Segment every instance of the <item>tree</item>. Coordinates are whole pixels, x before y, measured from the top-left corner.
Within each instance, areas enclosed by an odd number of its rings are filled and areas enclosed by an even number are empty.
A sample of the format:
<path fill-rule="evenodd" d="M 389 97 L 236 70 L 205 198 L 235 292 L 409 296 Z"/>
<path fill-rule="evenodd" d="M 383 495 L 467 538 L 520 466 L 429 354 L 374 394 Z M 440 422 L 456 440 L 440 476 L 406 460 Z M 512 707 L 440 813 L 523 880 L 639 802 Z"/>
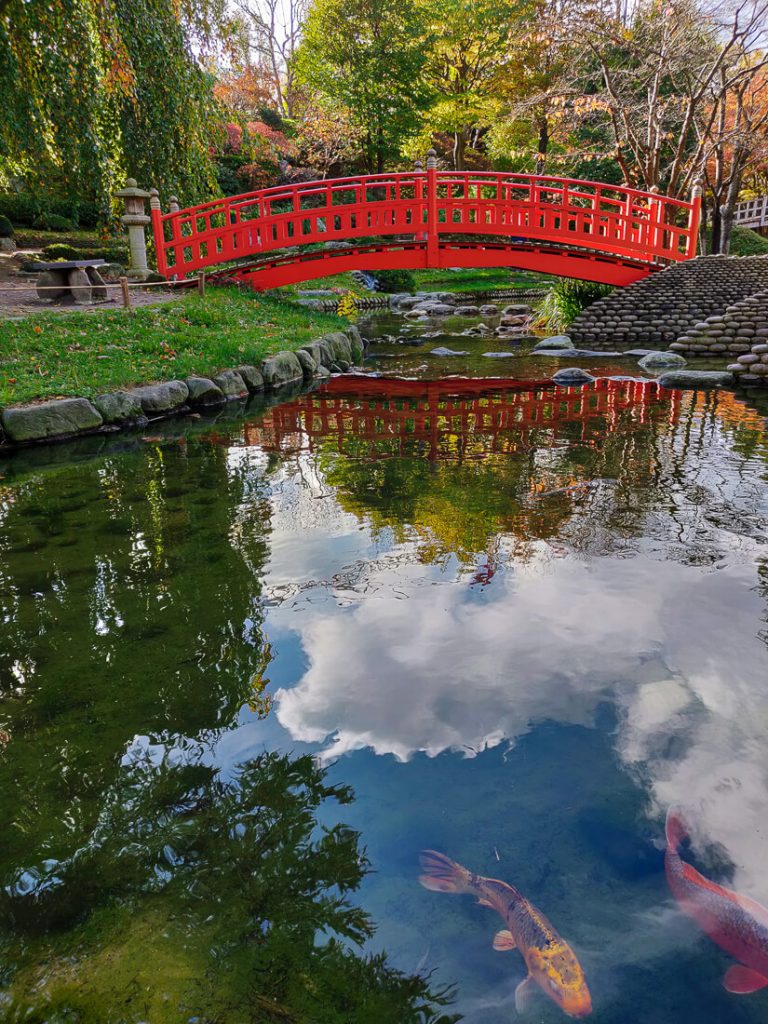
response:
<path fill-rule="evenodd" d="M 598 68 L 602 89 L 598 97 L 611 126 L 616 156 L 626 183 L 648 189 L 656 187 L 674 196 L 687 197 L 694 179 L 701 173 L 712 147 L 712 131 L 717 122 L 717 114 L 729 90 L 755 73 L 761 62 L 743 63 L 758 43 L 768 8 L 767 0 L 741 0 L 721 18 L 702 9 L 695 0 L 673 0 L 664 6 L 656 0 L 641 0 L 622 21 L 612 6 L 599 17 L 595 12 L 581 22 L 580 37 L 586 53 L 591 54 Z"/>
<path fill-rule="evenodd" d="M 738 66 L 730 70 L 721 69 L 708 111 L 709 116 L 703 134 L 707 139 L 707 154 L 704 164 L 705 181 L 712 197 L 711 214 L 711 247 L 713 252 L 729 252 L 735 207 L 745 178 L 749 173 L 768 167 L 768 139 L 765 134 L 768 123 L 768 67 L 762 54 L 744 58 Z"/>
<path fill-rule="evenodd" d="M 495 76 L 494 92 L 503 102 L 500 116 L 491 127 L 489 143 L 492 155 L 507 156 L 514 153 L 524 158 L 533 155 L 535 173 L 543 174 L 547 161 L 551 143 L 556 140 L 565 145 L 578 118 L 574 106 L 578 101 L 578 93 L 574 86 L 574 66 L 577 56 L 573 30 L 574 6 L 567 0 L 536 0 L 527 10 L 527 17 L 518 26 L 510 45 L 514 55 Z"/>
<path fill-rule="evenodd" d="M 297 121 L 297 146 L 309 166 L 316 169 L 323 179 L 341 165 L 356 161 L 360 155 L 361 131 L 354 123 L 349 109 L 324 97 L 315 96 L 301 101 Z"/>
<path fill-rule="evenodd" d="M 386 161 L 399 159 L 401 143 L 418 125 L 420 111 L 426 106 L 429 94 L 423 79 L 425 52 L 429 39 L 419 8 L 413 0 L 403 0 L 394 6 L 384 0 L 316 0 L 307 18 L 304 38 L 296 54 L 295 67 L 297 78 L 310 91 L 348 108 L 354 126 L 360 132 L 365 163 L 370 172 L 383 172 Z"/>
<path fill-rule="evenodd" d="M 218 11 L 212 6 L 170 3 L 166 0 L 54 0 L 46 4 L 6 0 L 0 11 L 0 94 L 4 114 L 0 128 L 0 185 L 14 182 L 30 189 L 88 199 L 108 208 L 111 193 L 129 172 L 143 182 L 190 199 L 209 193 L 213 179 L 208 150 L 210 124 L 216 121 L 211 79 L 195 54 L 209 34 Z"/>
<path fill-rule="evenodd" d="M 513 0 L 422 0 L 421 9 L 424 22 L 431 40 L 427 53 L 424 72 L 435 98 L 424 118 L 424 126 L 430 135 L 435 132 L 449 132 L 453 137 L 453 163 L 456 170 L 464 170 L 467 145 L 480 128 L 485 128 L 493 116 L 495 97 L 493 86 L 500 68 L 510 59 L 510 36 L 514 20 L 519 17 L 520 5 Z"/>
<path fill-rule="evenodd" d="M 294 112 L 295 90 L 293 63 L 294 54 L 298 46 L 307 10 L 307 0 L 234 0 L 234 6 L 238 13 L 247 42 L 248 49 L 254 53 L 261 74 L 269 79 L 274 104 L 281 116 L 292 118 Z"/>

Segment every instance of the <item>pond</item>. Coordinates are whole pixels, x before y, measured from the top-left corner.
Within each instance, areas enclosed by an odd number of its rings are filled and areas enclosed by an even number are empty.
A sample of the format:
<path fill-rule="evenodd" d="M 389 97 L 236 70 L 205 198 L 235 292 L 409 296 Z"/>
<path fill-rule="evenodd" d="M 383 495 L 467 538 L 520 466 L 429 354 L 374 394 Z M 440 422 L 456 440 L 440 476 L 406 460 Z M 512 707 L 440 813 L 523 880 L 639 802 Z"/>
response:
<path fill-rule="evenodd" d="M 582 391 L 539 384 L 559 363 L 525 356 L 485 359 L 499 341 L 469 338 L 460 365 L 423 354 L 430 346 L 374 345 L 370 367 L 412 379 L 338 377 L 320 391 L 194 423 L 168 423 L 147 434 L 24 453 L 0 466 L 0 911 L 0 1019 L 44 1022 L 393 1022 L 463 1019 L 474 1024 L 515 1020 L 515 990 L 526 974 L 519 952 L 491 948 L 502 919 L 469 896 L 430 891 L 418 884 L 420 851 L 436 849 L 474 872 L 512 884 L 550 920 L 576 953 L 591 991 L 593 1020 L 608 1024 L 757 1024 L 768 1017 L 768 992 L 734 996 L 721 983 L 732 961 L 678 910 L 663 873 L 664 818 L 669 805 L 684 805 L 694 838 L 684 856 L 708 877 L 768 904 L 768 776 L 768 441 L 764 408 L 731 393 L 662 392 L 652 380 L 602 379 Z M 540 991 L 524 1018 L 545 1023 L 567 1019 Z M 632 359 L 591 365 L 600 374 L 636 374 Z"/>

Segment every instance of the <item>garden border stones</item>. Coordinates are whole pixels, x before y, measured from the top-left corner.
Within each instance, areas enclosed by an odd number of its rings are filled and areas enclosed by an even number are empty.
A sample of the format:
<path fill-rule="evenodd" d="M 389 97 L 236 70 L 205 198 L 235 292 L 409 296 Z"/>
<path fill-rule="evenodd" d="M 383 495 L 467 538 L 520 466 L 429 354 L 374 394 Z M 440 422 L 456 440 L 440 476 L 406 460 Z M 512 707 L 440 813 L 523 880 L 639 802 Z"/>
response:
<path fill-rule="evenodd" d="M 333 370 L 359 364 L 365 353 L 365 343 L 354 325 L 309 342 L 297 351 L 282 351 L 266 358 L 259 366 L 245 365 L 222 370 L 212 378 L 193 376 L 184 381 L 176 380 L 153 383 L 129 390 L 122 389 L 93 398 L 65 398 L 0 409 L 0 453 L 21 445 L 48 443 L 91 434 L 145 426 L 151 420 L 188 414 L 196 410 L 215 407 L 264 391 L 276 391 L 284 386 L 311 379 L 324 379 Z"/>

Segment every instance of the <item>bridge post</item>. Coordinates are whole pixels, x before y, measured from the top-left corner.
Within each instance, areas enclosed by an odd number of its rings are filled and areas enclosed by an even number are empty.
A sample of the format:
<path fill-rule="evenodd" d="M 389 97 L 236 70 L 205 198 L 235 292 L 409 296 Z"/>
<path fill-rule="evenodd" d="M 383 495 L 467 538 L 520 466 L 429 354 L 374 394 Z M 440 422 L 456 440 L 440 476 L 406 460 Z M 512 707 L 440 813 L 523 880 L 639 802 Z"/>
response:
<path fill-rule="evenodd" d="M 155 243 L 155 251 L 157 268 L 157 272 L 165 276 L 167 272 L 167 262 L 165 250 L 162 244 L 164 237 L 162 221 L 162 214 L 158 190 L 152 188 L 149 193 L 150 197 L 150 210 L 153 232 Z"/>
<path fill-rule="evenodd" d="M 414 235 L 415 241 L 427 241 L 427 235 L 423 228 L 423 213 L 421 204 L 425 203 L 424 188 L 425 180 L 422 176 L 424 173 L 424 168 L 421 160 L 416 159 L 414 163 L 415 189 L 415 198 L 418 204 L 418 230 L 416 230 Z"/>
<path fill-rule="evenodd" d="M 693 205 L 690 216 L 689 223 L 689 246 L 691 257 L 695 257 L 697 253 L 699 238 L 699 232 L 701 221 L 701 209 L 703 193 L 703 185 L 702 180 L 697 178 L 693 183 L 691 195 L 691 201 Z M 701 250 L 704 251 L 703 245 Z"/>
<path fill-rule="evenodd" d="M 438 214 L 437 203 L 438 199 L 437 192 L 437 155 L 435 149 L 430 149 L 427 154 L 427 268 L 439 268 Z"/>

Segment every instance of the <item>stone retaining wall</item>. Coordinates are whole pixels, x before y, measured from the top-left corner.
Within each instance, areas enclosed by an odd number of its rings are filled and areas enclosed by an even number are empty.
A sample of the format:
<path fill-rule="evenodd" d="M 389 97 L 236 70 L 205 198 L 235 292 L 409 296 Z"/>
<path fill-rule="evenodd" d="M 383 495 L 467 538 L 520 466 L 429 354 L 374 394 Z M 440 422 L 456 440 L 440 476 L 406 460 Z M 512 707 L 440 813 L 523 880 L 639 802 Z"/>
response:
<path fill-rule="evenodd" d="M 768 288 L 728 308 L 722 316 L 711 317 L 685 338 L 680 338 L 672 347 L 691 355 L 721 355 L 725 352 L 738 358 L 726 368 L 734 374 L 737 384 L 768 386 Z"/>
<path fill-rule="evenodd" d="M 608 296 L 593 303 L 576 318 L 568 332 L 574 343 L 589 348 L 666 347 L 710 316 L 722 314 L 729 306 L 768 287 L 768 257 L 732 257 L 717 255 L 701 257 L 672 266 L 625 288 L 618 288 Z"/>
<path fill-rule="evenodd" d="M 0 409 L 0 454 L 19 445 L 58 441 L 89 434 L 146 426 L 149 421 L 219 407 L 230 401 L 246 398 L 259 392 L 274 391 L 285 386 L 329 376 L 331 372 L 344 371 L 361 362 L 364 354 L 364 342 L 355 326 L 323 336 L 295 351 L 283 351 L 267 358 L 259 366 L 245 365 L 223 370 L 211 378 L 197 377 L 156 383 L 99 396 L 92 401 L 85 398 L 68 398 Z"/>
<path fill-rule="evenodd" d="M 695 325 L 670 345 L 670 349 L 688 358 L 693 357 L 730 358 L 739 357 L 739 365 L 742 356 L 747 356 L 755 343 L 768 344 L 768 290 L 764 290 L 729 306 L 720 314 L 713 315 Z M 760 363 L 760 359 L 747 358 L 745 363 Z"/>

